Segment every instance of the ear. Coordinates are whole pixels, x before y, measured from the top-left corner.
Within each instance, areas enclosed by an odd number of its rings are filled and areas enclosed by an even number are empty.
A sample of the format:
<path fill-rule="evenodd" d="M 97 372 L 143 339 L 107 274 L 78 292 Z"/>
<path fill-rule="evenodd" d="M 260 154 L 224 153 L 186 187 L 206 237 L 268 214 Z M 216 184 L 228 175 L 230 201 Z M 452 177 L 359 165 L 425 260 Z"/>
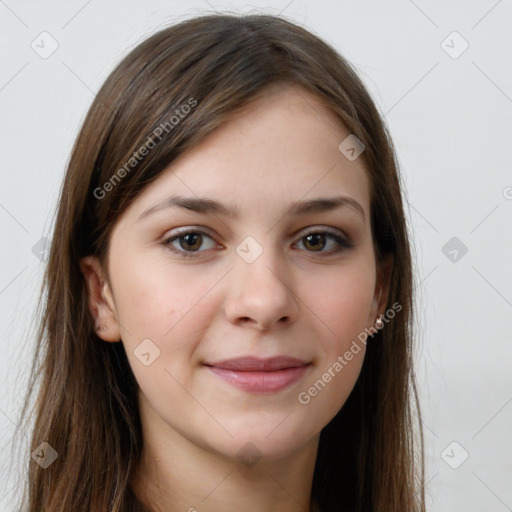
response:
<path fill-rule="evenodd" d="M 374 297 L 372 303 L 369 320 L 371 326 L 375 326 L 376 321 L 379 316 L 385 314 L 386 308 L 388 302 L 391 279 L 392 272 L 394 264 L 394 254 L 387 254 L 385 257 L 378 270 Z"/>
<path fill-rule="evenodd" d="M 119 324 L 117 320 L 112 291 L 109 283 L 104 274 L 101 264 L 96 256 L 91 255 L 81 258 L 79 264 L 85 279 L 88 295 L 88 304 L 96 326 L 96 334 L 105 341 L 110 342 L 116 342 L 121 340 Z"/>

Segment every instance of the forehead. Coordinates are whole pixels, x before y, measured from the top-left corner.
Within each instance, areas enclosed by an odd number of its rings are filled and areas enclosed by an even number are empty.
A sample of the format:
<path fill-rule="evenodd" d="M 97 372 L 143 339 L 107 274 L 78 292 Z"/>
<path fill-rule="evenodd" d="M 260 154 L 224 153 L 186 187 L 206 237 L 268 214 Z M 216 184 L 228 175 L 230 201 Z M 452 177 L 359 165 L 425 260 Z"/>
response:
<path fill-rule="evenodd" d="M 348 160 L 337 147 L 351 134 L 338 118 L 313 95 L 296 86 L 281 86 L 270 90 L 260 96 L 240 113 L 215 130 L 169 166 L 131 205 L 129 215 L 136 216 L 153 204 L 163 200 L 170 194 L 192 197 L 207 197 L 235 205 L 242 213 L 263 215 L 273 210 L 282 210 L 287 204 L 319 196 L 349 194 L 369 212 L 369 180 L 363 159 Z"/>

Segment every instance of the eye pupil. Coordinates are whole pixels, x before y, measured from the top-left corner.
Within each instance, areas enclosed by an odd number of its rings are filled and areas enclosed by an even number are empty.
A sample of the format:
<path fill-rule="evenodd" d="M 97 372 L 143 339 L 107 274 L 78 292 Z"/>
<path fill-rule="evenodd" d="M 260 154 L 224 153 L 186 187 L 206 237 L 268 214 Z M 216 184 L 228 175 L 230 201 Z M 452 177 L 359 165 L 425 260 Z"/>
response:
<path fill-rule="evenodd" d="M 309 244 L 311 238 L 315 239 L 317 243 L 313 243 L 312 246 L 314 250 L 318 250 L 318 248 L 322 249 L 324 247 L 325 243 L 325 237 L 323 234 L 317 233 L 315 234 L 311 234 L 306 236 L 305 239 L 308 242 L 305 245 Z M 318 245 L 318 238 L 322 238 L 322 243 Z"/>
<path fill-rule="evenodd" d="M 180 244 L 183 249 L 191 250 L 190 249 L 196 250 L 201 246 L 201 242 L 202 236 L 199 234 L 192 233 L 194 234 L 189 233 L 180 237 Z M 186 240 L 186 245 L 184 246 L 181 242 L 181 240 Z M 197 245 L 197 247 L 193 247 L 193 245 Z M 199 240 L 199 243 L 196 242 Z"/>

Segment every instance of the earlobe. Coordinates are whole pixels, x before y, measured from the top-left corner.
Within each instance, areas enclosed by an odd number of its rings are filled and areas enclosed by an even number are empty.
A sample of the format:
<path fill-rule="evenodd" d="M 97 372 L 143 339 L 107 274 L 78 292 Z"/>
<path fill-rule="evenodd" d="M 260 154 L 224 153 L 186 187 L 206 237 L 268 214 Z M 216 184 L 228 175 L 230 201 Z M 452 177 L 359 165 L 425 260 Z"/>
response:
<path fill-rule="evenodd" d="M 120 341 L 121 337 L 112 295 L 111 289 L 103 270 L 100 262 L 96 256 L 91 255 L 82 258 L 79 263 L 85 281 L 88 298 L 88 303 L 90 311 L 95 323 L 95 330 L 97 335 L 106 342 L 115 342 Z"/>

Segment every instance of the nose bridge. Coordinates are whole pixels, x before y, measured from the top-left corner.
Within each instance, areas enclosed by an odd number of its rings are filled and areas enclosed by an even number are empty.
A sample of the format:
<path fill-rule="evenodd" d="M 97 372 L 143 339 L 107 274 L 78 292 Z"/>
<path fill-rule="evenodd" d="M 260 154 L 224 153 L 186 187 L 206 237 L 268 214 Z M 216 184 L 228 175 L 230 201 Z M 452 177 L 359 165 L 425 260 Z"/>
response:
<path fill-rule="evenodd" d="M 284 256 L 281 252 L 281 248 L 275 240 L 272 234 L 262 232 L 256 236 L 248 235 L 236 246 L 235 250 L 238 257 L 235 261 L 235 268 L 247 279 L 251 279 L 256 276 L 256 281 L 261 279 L 272 281 L 276 280 L 282 283 L 283 277 L 280 275 L 286 272 L 283 263 Z"/>

